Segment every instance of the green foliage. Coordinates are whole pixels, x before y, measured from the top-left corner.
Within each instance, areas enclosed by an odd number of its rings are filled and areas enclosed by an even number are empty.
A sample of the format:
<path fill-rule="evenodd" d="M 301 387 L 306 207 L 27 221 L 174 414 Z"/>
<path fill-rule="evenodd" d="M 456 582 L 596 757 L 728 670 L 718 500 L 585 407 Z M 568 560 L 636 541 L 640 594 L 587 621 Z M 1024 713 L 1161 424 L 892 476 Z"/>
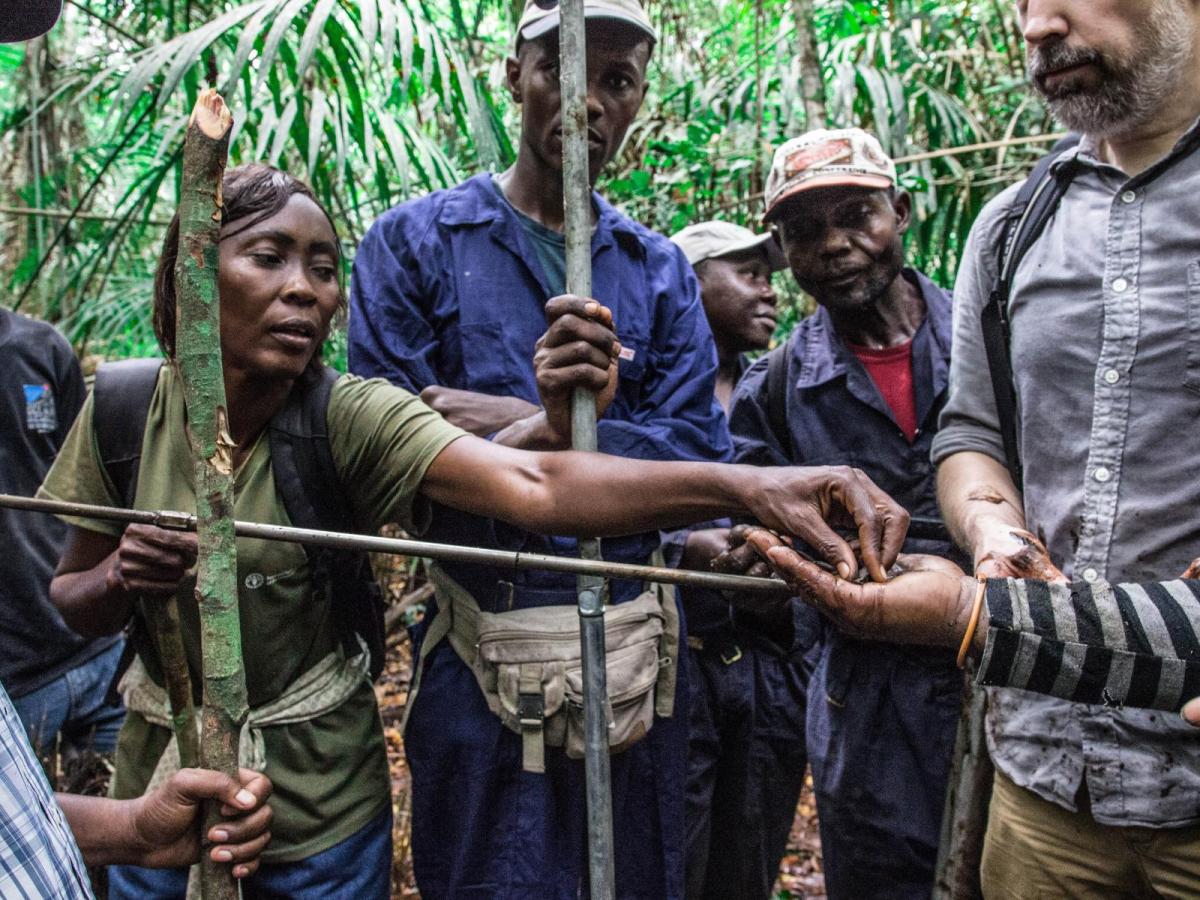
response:
<path fill-rule="evenodd" d="M 0 44 L 0 72 L 11 73 L 19 69 L 24 61 L 25 55 L 24 45 L 20 44 Z"/>
<path fill-rule="evenodd" d="M 897 161 L 931 150 L 948 149 L 1051 130 L 1041 106 L 1031 102 L 1023 81 L 1023 57 L 1012 4 L 996 0 L 975 3 L 922 0 L 879 2 L 816 2 L 815 26 L 822 58 L 828 108 L 828 123 L 804 121 L 790 2 L 693 2 L 686 13 L 663 12 L 660 16 L 663 38 L 656 60 L 652 95 L 630 138 L 622 172 L 607 184 L 609 193 L 637 218 L 668 233 L 698 219 L 725 218 L 756 227 L 761 225 L 761 193 L 772 148 L 810 128 L 859 126 L 873 131 Z M 1019 178 L 1048 145 L 1042 144 L 900 163 L 901 184 L 914 195 L 916 216 L 908 247 L 913 263 L 944 283 L 952 283 L 962 243 L 982 204 L 1004 186 Z M 629 175 L 649 171 L 654 187 L 640 188 Z M 696 21 L 712 23 L 700 33 L 693 27 Z"/>
<path fill-rule="evenodd" d="M 76 344 L 107 356 L 153 351 L 148 321 L 152 274 L 163 227 L 177 206 L 181 136 L 196 94 L 207 83 L 220 88 L 236 117 L 231 161 L 266 160 L 308 180 L 334 215 L 348 255 L 376 215 L 400 201 L 512 161 L 517 114 L 502 88 L 504 58 L 510 50 L 515 0 L 155 0 L 145 5 L 79 0 L 51 35 L 38 97 L 28 74 L 37 60 L 21 46 L 0 45 L 0 146 L 9 157 L 26 157 L 35 108 L 48 152 L 38 186 L 44 205 L 106 216 L 106 221 L 45 219 L 39 232 L 31 217 L 0 217 L 0 278 L 17 304 L 61 324 Z M 1045 115 L 1024 88 L 1022 48 L 1011 3 L 1000 0 L 813 0 L 830 126 L 860 125 L 873 130 L 900 163 L 901 182 L 914 196 L 915 218 L 908 245 L 913 263 L 950 284 L 970 224 L 987 198 L 1022 175 L 1047 144 L 1022 145 L 904 161 L 924 153 L 1051 130 Z M 761 225 L 761 192 L 773 147 L 819 123 L 805 121 L 791 0 L 652 0 L 647 5 L 662 36 L 652 61 L 648 101 L 600 190 L 634 217 L 665 233 L 706 217 Z M 36 204 L 31 171 L 17 169 L 9 204 L 26 207 Z M 783 330 L 807 309 L 788 277 Z M 344 366 L 344 343 L 330 352 Z"/>

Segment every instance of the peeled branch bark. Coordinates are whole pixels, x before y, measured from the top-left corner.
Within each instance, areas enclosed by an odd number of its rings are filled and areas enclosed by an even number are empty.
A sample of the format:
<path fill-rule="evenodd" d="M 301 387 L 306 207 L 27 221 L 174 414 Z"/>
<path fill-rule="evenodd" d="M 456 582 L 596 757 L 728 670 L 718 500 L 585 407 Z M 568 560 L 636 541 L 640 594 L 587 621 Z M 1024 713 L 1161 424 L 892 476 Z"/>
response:
<path fill-rule="evenodd" d="M 179 251 L 175 270 L 177 305 L 176 360 L 184 389 L 190 441 L 193 451 L 198 527 L 198 562 L 195 594 L 200 616 L 204 683 L 200 759 L 202 767 L 237 776 L 238 735 L 248 712 L 243 668 L 236 572 L 236 547 L 233 523 L 233 441 L 229 432 L 220 343 L 218 280 L 218 243 L 223 211 L 221 187 L 233 118 L 218 93 L 211 89 L 200 94 L 185 134 L 180 211 Z M 204 900 L 236 900 L 239 891 L 229 864 L 214 863 L 205 851 L 200 858 Z M 219 804 L 207 806 L 205 833 L 219 815 Z"/>
<path fill-rule="evenodd" d="M 796 27 L 796 48 L 801 81 L 801 94 L 805 112 L 805 129 L 810 130 L 825 127 L 827 116 L 824 83 L 813 21 L 813 0 L 790 0 Z"/>

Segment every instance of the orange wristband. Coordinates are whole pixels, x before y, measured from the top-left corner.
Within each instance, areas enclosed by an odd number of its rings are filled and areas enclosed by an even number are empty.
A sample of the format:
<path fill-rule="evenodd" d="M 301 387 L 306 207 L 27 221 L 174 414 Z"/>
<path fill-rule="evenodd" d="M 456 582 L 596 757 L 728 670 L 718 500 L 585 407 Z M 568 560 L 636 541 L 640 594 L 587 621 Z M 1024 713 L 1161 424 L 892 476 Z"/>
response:
<path fill-rule="evenodd" d="M 985 597 L 987 581 L 987 577 L 979 577 L 977 589 L 972 610 L 957 657 L 957 664 L 960 669 L 964 668 L 967 656 L 977 628 Z"/>

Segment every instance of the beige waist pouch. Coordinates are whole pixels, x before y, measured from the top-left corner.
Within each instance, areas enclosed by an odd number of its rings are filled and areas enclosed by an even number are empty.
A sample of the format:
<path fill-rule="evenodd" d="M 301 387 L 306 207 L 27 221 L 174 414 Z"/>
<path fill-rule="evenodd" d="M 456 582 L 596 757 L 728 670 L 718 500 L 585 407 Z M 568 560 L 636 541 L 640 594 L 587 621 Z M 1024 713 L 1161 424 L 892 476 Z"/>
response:
<path fill-rule="evenodd" d="M 575 606 L 551 606 L 500 613 L 483 613 L 471 596 L 435 564 L 429 569 L 440 607 L 423 643 L 407 708 L 416 697 L 424 658 L 445 637 L 473 672 L 491 711 L 523 739 L 523 769 L 544 773 L 544 746 L 562 747 L 570 758 L 584 757 L 582 669 L 578 612 Z M 679 639 L 679 622 L 673 587 L 649 584 L 646 591 L 631 601 L 607 607 L 605 614 L 606 667 L 608 698 L 607 716 L 610 753 L 618 753 L 640 740 L 651 728 L 655 715 L 666 717 L 673 715 Z"/>

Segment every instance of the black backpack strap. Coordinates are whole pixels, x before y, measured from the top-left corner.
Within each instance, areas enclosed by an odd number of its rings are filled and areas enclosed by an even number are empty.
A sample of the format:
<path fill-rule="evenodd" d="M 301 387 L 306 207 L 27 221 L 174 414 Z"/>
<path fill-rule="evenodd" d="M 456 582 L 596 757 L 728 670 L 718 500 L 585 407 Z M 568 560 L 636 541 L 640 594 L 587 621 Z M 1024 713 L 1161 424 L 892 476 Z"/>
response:
<path fill-rule="evenodd" d="M 992 384 L 995 403 L 1008 469 L 1018 490 L 1023 489 L 1023 466 L 1020 458 L 1017 431 L 1017 397 L 1011 362 L 1011 331 L 1008 308 L 1014 274 L 1021 260 L 1040 236 L 1052 216 L 1075 173 L 1075 164 L 1069 163 L 1054 171 L 1052 167 L 1062 151 L 1078 143 L 1079 137 L 1072 135 L 1056 144 L 1053 150 L 1042 158 L 1021 187 L 1006 216 L 997 249 L 996 276 L 991 293 L 981 313 L 982 336 Z"/>
<path fill-rule="evenodd" d="M 784 454 L 789 460 L 794 457 L 790 431 L 787 419 L 787 401 L 790 390 L 788 379 L 788 371 L 794 332 L 781 345 L 767 354 L 767 415 L 771 430 Z"/>
<path fill-rule="evenodd" d="M 134 503 L 143 439 L 150 405 L 163 361 L 159 359 L 134 359 L 101 364 L 96 371 L 93 393 L 93 427 L 103 468 L 116 492 L 119 502 L 130 508 Z"/>
<path fill-rule="evenodd" d="M 323 368 L 320 377 L 300 379 L 284 406 L 269 424 L 269 440 L 276 487 L 294 527 L 352 532 L 355 524 L 332 454 L 328 436 L 327 411 L 332 388 L 339 376 L 334 370 Z M 339 629 L 341 641 L 348 657 L 359 653 L 357 635 L 365 641 L 371 655 L 371 675 L 374 680 L 382 673 L 385 649 L 384 608 L 382 596 L 365 553 L 306 546 L 314 591 L 336 590 L 339 607 L 334 613 Z"/>
<path fill-rule="evenodd" d="M 329 443 L 326 414 L 333 385 L 339 377 L 335 371 L 325 368 L 319 379 L 312 379 L 293 390 L 284 406 L 269 423 L 272 462 L 278 490 L 296 527 L 347 531 L 353 519 L 346 505 Z"/>
<path fill-rule="evenodd" d="M 93 427 L 102 467 L 116 493 L 119 503 L 127 507 L 134 507 L 143 441 L 149 410 L 163 361 L 159 359 L 133 359 L 101 364 L 96 371 L 93 389 Z M 153 649 L 148 627 L 136 611 L 125 631 L 127 640 L 106 693 L 106 701 L 112 705 L 120 703 L 117 685 L 137 653 L 147 654 Z"/>

